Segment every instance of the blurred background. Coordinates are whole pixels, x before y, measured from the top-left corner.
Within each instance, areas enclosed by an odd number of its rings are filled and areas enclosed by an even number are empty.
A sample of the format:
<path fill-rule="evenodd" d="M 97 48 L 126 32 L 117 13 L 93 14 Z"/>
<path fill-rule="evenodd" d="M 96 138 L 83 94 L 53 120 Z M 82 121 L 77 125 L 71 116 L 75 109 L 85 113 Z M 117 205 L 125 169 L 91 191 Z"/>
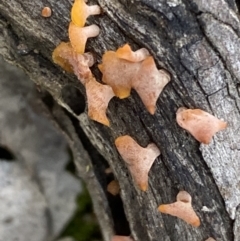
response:
<path fill-rule="evenodd" d="M 66 143 L 63 136 L 57 130 L 54 125 L 43 113 L 44 106 L 39 97 L 39 91 L 41 91 L 21 70 L 5 62 L 0 55 L 0 241 L 40 241 L 44 240 L 49 241 L 101 241 L 101 236 L 88 193 L 84 185 L 77 176 L 73 162 L 71 152 Z"/>

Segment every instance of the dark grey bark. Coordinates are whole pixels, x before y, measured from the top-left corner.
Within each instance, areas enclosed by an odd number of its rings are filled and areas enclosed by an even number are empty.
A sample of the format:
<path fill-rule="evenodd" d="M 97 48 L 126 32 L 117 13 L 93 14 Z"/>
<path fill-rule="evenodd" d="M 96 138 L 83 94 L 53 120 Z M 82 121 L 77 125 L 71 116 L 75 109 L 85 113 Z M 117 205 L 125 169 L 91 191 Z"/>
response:
<path fill-rule="evenodd" d="M 100 16 L 90 17 L 88 23 L 96 23 L 102 31 L 99 36 L 88 41 L 87 50 L 95 54 L 97 63 L 101 63 L 101 56 L 107 50 L 115 50 L 120 46 L 127 42 L 134 48 L 146 47 L 154 57 L 158 67 L 166 69 L 171 75 L 171 81 L 166 87 L 158 100 L 156 114 L 152 117 L 145 109 L 137 94 L 133 91 L 131 97 L 123 100 L 112 98 L 107 113 L 111 123 L 109 128 L 90 120 L 85 112 L 84 88 L 74 76 L 65 73 L 51 62 L 51 53 L 61 40 L 66 40 L 71 6 L 71 1 L 63 1 L 47 0 L 43 2 L 23 0 L 8 1 L 0 0 L 0 52 L 7 60 L 13 62 L 25 70 L 36 84 L 51 94 L 56 102 L 51 105 L 46 101 L 50 115 L 64 132 L 73 151 L 79 174 L 87 184 L 98 216 L 105 240 L 109 241 L 114 229 L 114 224 L 107 193 L 104 169 L 108 165 L 98 159 L 98 155 L 93 156 L 90 147 L 82 144 L 83 132 L 95 148 L 106 160 L 120 184 L 125 213 L 130 226 L 130 232 L 136 241 L 183 240 L 202 241 L 210 237 L 223 241 L 239 240 L 239 214 L 236 210 L 240 202 L 239 152 L 240 148 L 239 136 L 240 103 L 239 99 L 240 79 L 239 43 L 240 25 L 237 8 L 234 0 L 195 0 L 191 1 L 181 0 L 148 0 L 130 1 L 99 0 L 98 4 L 103 8 L 104 13 Z M 142 147 L 153 141 L 159 148 L 162 154 L 154 163 L 149 174 L 149 190 L 145 193 L 136 190 L 127 168 L 114 147 L 114 138 L 124 134 L 132 135 Z M 177 125 L 175 119 L 175 111 L 181 106 L 203 109 L 228 122 L 228 129 L 216 135 L 210 145 L 201 145 Z M 179 190 L 186 190 L 192 195 L 194 208 L 201 219 L 201 227 L 193 228 L 182 221 L 170 216 L 157 213 L 158 204 L 173 202 Z M 51 6 L 53 13 L 51 18 L 43 19 L 40 13 L 43 6 Z M 102 80 L 96 64 L 92 69 L 97 79 Z M 56 103 L 65 108 L 68 112 L 64 112 Z M 97 3 L 91 0 L 89 4 Z M 233 227 L 233 221 L 236 217 L 236 221 Z"/>

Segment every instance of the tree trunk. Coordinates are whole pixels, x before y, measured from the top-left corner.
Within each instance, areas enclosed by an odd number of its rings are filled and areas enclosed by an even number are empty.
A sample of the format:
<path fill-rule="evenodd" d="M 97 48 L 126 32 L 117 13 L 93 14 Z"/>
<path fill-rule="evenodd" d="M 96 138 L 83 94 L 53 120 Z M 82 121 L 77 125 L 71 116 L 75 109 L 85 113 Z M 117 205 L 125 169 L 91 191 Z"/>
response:
<path fill-rule="evenodd" d="M 30 77 L 42 90 L 42 97 L 49 111 L 49 117 L 53 118 L 64 133 L 72 149 L 79 174 L 86 183 L 93 200 L 95 211 L 100 223 L 105 241 L 109 241 L 114 233 L 121 235 L 132 235 L 135 241 L 203 241 L 210 237 L 223 241 L 240 240 L 240 216 L 238 208 L 240 201 L 240 143 L 240 97 L 240 63 L 239 58 L 240 40 L 240 24 L 237 6 L 234 0 L 156 0 L 120 1 L 108 0 L 90 1 L 89 5 L 97 3 L 102 7 L 104 14 L 88 18 L 87 25 L 94 23 L 102 29 L 99 36 L 88 41 L 86 49 L 96 56 L 97 63 L 101 63 L 101 57 L 106 50 L 115 50 L 127 42 L 135 49 L 146 47 L 153 56 L 158 67 L 165 69 L 171 74 L 171 80 L 158 99 L 156 115 L 150 115 L 134 90 L 129 98 L 122 100 L 114 98 L 110 101 L 107 113 L 111 123 L 110 129 L 89 119 L 85 106 L 85 89 L 75 76 L 66 73 L 52 62 L 51 53 L 60 42 L 68 39 L 67 29 L 70 19 L 71 1 L 61 1 L 49 0 L 41 1 L 18 0 L 12 1 L 0 0 L 0 53 L 8 60 L 24 69 Z M 160 148 L 161 154 L 154 163 L 149 174 L 149 188 L 147 192 L 140 191 L 135 188 L 130 174 L 124 162 L 116 150 L 114 143 L 115 138 L 125 134 L 131 135 L 142 147 L 153 142 Z M 200 144 L 176 124 L 176 110 L 183 106 L 189 108 L 200 108 L 228 122 L 227 129 L 217 134 L 209 145 Z M 157 208 L 160 204 L 174 202 L 179 190 L 185 190 L 191 194 L 194 208 L 201 220 L 201 227 L 194 228 L 177 218 L 157 212 Z M 120 208 L 117 200 L 106 192 L 107 178 L 104 171 L 109 165 L 112 169 L 114 176 L 119 182 L 121 190 L 120 194 L 128 223 L 119 212 Z M 41 11 L 44 6 L 50 6 L 53 12 L 51 18 L 42 18 Z M 92 70 L 98 81 L 102 80 L 96 64 Z M 49 101 L 49 97 L 45 90 L 52 95 L 54 101 Z M 65 108 L 67 112 L 63 111 L 59 105 Z"/>

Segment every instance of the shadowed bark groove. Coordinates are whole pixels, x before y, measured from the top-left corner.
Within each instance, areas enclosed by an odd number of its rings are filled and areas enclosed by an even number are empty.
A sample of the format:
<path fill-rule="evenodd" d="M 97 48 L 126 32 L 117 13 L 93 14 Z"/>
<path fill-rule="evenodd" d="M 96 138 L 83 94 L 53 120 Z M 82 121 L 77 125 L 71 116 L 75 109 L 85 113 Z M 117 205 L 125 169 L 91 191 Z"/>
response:
<path fill-rule="evenodd" d="M 225 241 L 239 240 L 239 214 L 236 210 L 240 202 L 239 152 L 240 148 L 240 101 L 239 97 L 240 73 L 239 48 L 240 25 L 236 3 L 231 0 L 168 0 L 141 0 L 137 1 L 123 0 L 118 1 L 108 0 L 90 1 L 90 4 L 98 3 L 103 9 L 103 15 L 90 17 L 86 24 L 96 23 L 102 31 L 99 36 L 88 41 L 86 50 L 93 52 L 96 56 L 97 63 L 101 63 L 101 56 L 107 50 L 115 50 L 126 42 L 130 43 L 134 50 L 141 47 L 146 47 L 154 57 L 158 67 L 166 69 L 171 75 L 171 81 L 165 88 L 158 101 L 156 114 L 152 116 L 145 109 L 137 94 L 133 91 L 129 98 L 122 100 L 114 98 L 110 101 L 107 113 L 111 123 L 109 128 L 90 120 L 83 111 L 85 91 L 80 82 L 72 75 L 68 75 L 52 63 L 51 54 L 54 48 L 62 40 L 67 40 L 67 29 L 70 15 L 71 1 L 45 0 L 45 5 L 40 1 L 16 0 L 14 1 L 0 1 L 0 53 L 8 60 L 24 69 L 35 83 L 50 93 L 59 105 L 65 108 L 71 115 L 79 120 L 79 126 L 72 125 L 65 112 L 56 114 L 52 108 L 52 114 L 58 123 L 62 114 L 60 127 L 65 133 L 75 156 L 76 165 L 80 174 L 88 186 L 93 199 L 95 210 L 100 221 L 105 240 L 109 241 L 113 231 L 113 222 L 107 202 L 106 193 L 97 176 L 106 175 L 96 168 L 90 170 L 91 175 L 86 173 L 86 167 L 91 166 L 91 161 L 81 145 L 81 141 L 75 130 L 81 128 L 98 151 L 107 161 L 120 185 L 123 204 L 133 238 L 137 241 L 203 241 L 210 237 Z M 135 189 L 127 168 L 114 146 L 114 139 L 125 133 L 133 137 L 144 147 L 150 142 L 154 142 L 162 152 L 153 165 L 149 174 L 149 190 L 145 193 Z M 216 135 L 210 145 L 201 145 L 177 125 L 174 112 L 181 106 L 192 108 L 200 108 L 228 122 L 228 128 Z M 179 190 L 185 190 L 191 194 L 194 208 L 201 219 L 201 227 L 193 228 L 179 219 L 157 212 L 158 204 L 174 202 Z M 45 6 L 51 6 L 53 13 L 51 18 L 45 19 L 41 17 L 41 9 Z M 101 81 L 101 75 L 95 64 L 92 69 L 97 79 Z M 236 218 L 234 228 L 232 222 Z"/>

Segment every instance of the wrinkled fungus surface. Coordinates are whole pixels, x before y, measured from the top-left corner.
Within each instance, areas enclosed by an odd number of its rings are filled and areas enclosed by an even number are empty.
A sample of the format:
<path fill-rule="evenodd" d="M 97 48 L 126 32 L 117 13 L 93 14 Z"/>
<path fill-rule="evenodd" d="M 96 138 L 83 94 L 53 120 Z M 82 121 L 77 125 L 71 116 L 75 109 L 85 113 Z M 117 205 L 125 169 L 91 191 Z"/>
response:
<path fill-rule="evenodd" d="M 146 191 L 148 187 L 148 173 L 155 159 L 160 155 L 160 151 L 157 146 L 153 143 L 149 144 L 146 148 L 141 147 L 134 139 L 127 135 L 123 136 L 120 136 L 114 141 L 118 151 L 126 163 L 135 183 L 142 191 Z"/>
<path fill-rule="evenodd" d="M 200 225 L 200 220 L 196 213 L 195 212 L 192 207 L 192 202 L 191 204 L 192 199 L 190 195 L 190 194 L 185 191 L 180 191 L 177 196 L 177 201 L 173 203 L 169 204 L 163 204 L 158 207 L 158 210 L 162 213 L 168 214 L 174 216 L 175 216 L 181 219 L 195 227 L 201 226 Z"/>
<path fill-rule="evenodd" d="M 183 128 L 187 130 L 196 140 L 205 144 L 209 144 L 214 134 L 221 130 L 225 129 L 227 127 L 227 123 L 200 109 L 189 109 L 182 107 L 178 109 L 176 116 L 177 123 Z"/>

